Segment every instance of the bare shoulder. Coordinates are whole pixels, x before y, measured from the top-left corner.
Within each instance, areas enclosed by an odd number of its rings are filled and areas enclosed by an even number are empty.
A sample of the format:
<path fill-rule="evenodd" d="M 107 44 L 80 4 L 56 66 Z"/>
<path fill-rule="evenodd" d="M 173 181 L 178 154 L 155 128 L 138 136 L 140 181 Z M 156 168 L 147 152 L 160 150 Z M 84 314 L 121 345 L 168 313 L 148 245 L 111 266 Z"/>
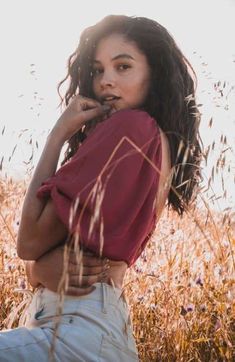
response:
<path fill-rule="evenodd" d="M 162 153 L 162 157 L 161 170 L 158 189 L 158 194 L 156 204 L 158 217 L 159 217 L 165 206 L 170 189 L 171 179 L 171 162 L 170 147 L 168 139 L 164 132 L 159 127 L 161 140 Z"/>
<path fill-rule="evenodd" d="M 161 129 L 159 126 L 160 135 L 161 139 L 162 151 L 162 173 L 167 175 L 170 173 L 171 167 L 171 158 L 169 141 L 166 135 Z"/>

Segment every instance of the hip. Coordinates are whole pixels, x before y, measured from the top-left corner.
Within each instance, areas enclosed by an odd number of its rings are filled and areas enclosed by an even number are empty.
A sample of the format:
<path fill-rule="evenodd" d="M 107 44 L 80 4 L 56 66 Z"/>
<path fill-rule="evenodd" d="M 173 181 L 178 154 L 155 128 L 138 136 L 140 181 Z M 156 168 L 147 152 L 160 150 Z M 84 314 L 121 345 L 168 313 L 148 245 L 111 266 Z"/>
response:
<path fill-rule="evenodd" d="M 128 360 L 139 361 L 131 324 L 128 306 L 122 294 L 122 290 L 111 286 L 105 283 L 97 283 L 93 285 L 97 288 L 91 293 L 82 297 L 62 296 L 45 288 L 39 288 L 36 292 L 31 303 L 26 312 L 26 321 L 25 326 L 30 329 L 39 327 L 43 329 L 49 329 L 59 336 L 60 340 L 64 343 L 73 347 L 76 353 L 78 339 L 84 345 L 89 344 L 91 340 L 94 350 L 100 350 L 100 353 L 108 356 L 109 353 L 114 353 L 115 349 L 117 354 L 129 356 Z"/>

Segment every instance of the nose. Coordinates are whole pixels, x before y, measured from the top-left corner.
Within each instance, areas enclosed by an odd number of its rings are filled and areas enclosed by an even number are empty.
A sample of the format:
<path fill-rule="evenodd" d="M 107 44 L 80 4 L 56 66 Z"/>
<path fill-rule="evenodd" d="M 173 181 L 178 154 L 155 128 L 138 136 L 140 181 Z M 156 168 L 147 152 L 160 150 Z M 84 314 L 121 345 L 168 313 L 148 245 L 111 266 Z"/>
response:
<path fill-rule="evenodd" d="M 107 71 L 109 70 L 105 71 L 104 71 L 101 78 L 100 79 L 100 86 L 101 88 L 112 87 L 115 85 L 115 79 L 114 75 L 112 71 Z"/>

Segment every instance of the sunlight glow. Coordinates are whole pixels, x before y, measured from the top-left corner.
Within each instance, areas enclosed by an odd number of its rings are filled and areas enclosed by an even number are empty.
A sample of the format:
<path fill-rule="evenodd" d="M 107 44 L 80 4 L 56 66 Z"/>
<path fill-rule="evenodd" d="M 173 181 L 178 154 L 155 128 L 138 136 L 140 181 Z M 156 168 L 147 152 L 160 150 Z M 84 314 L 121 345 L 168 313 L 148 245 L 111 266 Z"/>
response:
<path fill-rule="evenodd" d="M 234 43 L 235 25 L 234 21 L 235 3 L 230 0 L 218 1 L 200 0 L 196 2 L 183 0 L 175 2 L 162 0 L 139 2 L 130 0 L 115 2 L 103 0 L 97 2 L 80 2 L 76 0 L 63 1 L 45 0 L 36 2 L 28 0 L 16 1 L 10 0 L 5 2 L 0 16 L 1 60 L 0 77 L 1 81 L 0 92 L 1 101 L 0 116 L 0 163 L 3 156 L 3 171 L 15 177 L 24 177 L 28 161 L 35 165 L 45 141 L 46 136 L 60 114 L 58 106 L 59 98 L 56 89 L 58 83 L 65 75 L 67 58 L 73 51 L 77 44 L 81 31 L 86 27 L 93 24 L 108 14 L 121 14 L 145 16 L 155 19 L 168 29 L 192 64 L 198 76 L 198 100 L 201 105 L 202 118 L 201 129 L 202 137 L 205 147 L 210 145 L 215 139 L 217 146 L 221 135 L 226 136 L 227 142 L 231 149 L 226 153 L 234 175 L 235 165 L 234 155 L 235 133 L 235 50 Z M 214 155 L 208 160 L 208 164 L 205 168 L 205 175 L 209 175 L 218 154 L 218 147 L 215 147 Z M 234 199 L 234 179 L 229 174 L 225 181 L 227 190 L 231 190 L 230 200 Z M 207 127 L 212 116 L 212 127 Z M 223 191 L 218 188 L 218 195 Z"/>

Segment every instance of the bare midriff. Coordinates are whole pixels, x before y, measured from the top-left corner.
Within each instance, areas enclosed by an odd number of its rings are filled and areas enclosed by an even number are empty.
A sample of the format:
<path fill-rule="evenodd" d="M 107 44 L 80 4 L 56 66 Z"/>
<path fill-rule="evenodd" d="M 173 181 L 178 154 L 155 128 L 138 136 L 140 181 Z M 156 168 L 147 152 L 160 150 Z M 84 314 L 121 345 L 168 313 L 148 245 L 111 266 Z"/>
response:
<path fill-rule="evenodd" d="M 128 265 L 123 261 L 119 261 L 109 260 L 109 263 L 110 267 L 108 270 L 108 278 L 104 281 L 111 285 L 117 288 L 122 289 L 123 285 L 123 283 L 126 271 L 128 267 Z"/>

